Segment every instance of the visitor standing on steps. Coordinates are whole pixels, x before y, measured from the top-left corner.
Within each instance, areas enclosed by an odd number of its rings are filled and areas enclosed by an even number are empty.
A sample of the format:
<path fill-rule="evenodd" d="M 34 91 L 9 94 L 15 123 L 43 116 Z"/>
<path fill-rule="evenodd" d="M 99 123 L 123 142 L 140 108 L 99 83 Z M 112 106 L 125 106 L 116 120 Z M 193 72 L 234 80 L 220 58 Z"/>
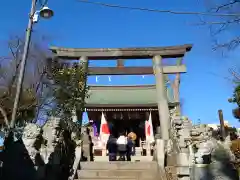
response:
<path fill-rule="evenodd" d="M 93 145 L 92 140 L 90 135 L 90 131 L 87 127 L 84 131 L 84 133 L 82 135 L 82 147 L 83 145 L 82 154 L 82 160 L 85 161 L 91 161 L 93 160 L 92 145 L 93 147 L 92 143 Z"/>
<path fill-rule="evenodd" d="M 134 156 L 135 154 L 135 146 L 136 142 L 135 142 L 137 138 L 136 132 L 135 134 L 132 130 L 128 135 L 128 138 L 131 140 L 130 145 L 131 147 L 132 145 L 131 151 L 131 155 Z"/>
<path fill-rule="evenodd" d="M 4 143 L 5 135 L 3 131 L 0 131 L 0 177 L 4 176 L 3 175 L 2 173 L 4 173 L 2 171 L 3 161 L 4 153 L 3 155 L 4 151 L 3 153 L 4 147 Z"/>
<path fill-rule="evenodd" d="M 122 132 L 117 140 L 117 144 L 120 158 L 119 156 L 119 160 L 121 161 L 125 161 L 125 159 L 127 148 L 127 142 L 128 144 L 127 136 L 126 138 L 124 131 L 123 134 Z"/>
<path fill-rule="evenodd" d="M 130 136 L 126 139 L 128 140 L 127 145 L 127 154 L 126 152 L 127 161 L 131 161 L 131 155 L 133 155 L 133 152 L 134 144 L 131 136 Z"/>
<path fill-rule="evenodd" d="M 109 161 L 116 161 L 117 151 L 117 139 L 112 135 L 110 135 L 107 143 L 107 147 L 106 147 L 108 151 Z"/>

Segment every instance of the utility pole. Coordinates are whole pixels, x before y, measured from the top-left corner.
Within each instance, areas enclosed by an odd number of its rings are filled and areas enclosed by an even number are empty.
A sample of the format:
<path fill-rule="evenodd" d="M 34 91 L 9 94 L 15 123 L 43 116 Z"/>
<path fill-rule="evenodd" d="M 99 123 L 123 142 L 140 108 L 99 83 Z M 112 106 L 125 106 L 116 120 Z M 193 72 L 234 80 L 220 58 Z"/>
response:
<path fill-rule="evenodd" d="M 38 20 L 38 14 L 36 13 L 40 13 L 40 16 L 47 19 L 53 16 L 53 11 L 46 6 L 44 4 L 40 11 L 36 11 L 36 8 L 37 0 L 32 0 L 31 8 L 29 16 L 28 26 L 27 27 L 25 41 L 22 58 L 20 64 L 20 68 L 17 82 L 16 89 L 16 93 L 14 101 L 13 109 L 11 118 L 10 129 L 13 129 L 15 125 L 16 120 L 16 116 L 20 98 L 23 82 L 26 65 L 26 63 L 28 56 L 29 49 L 31 38 L 32 30 L 34 22 L 35 24 Z"/>
<path fill-rule="evenodd" d="M 220 124 L 220 130 L 222 138 L 225 140 L 226 135 L 224 122 L 223 113 L 221 109 L 219 110 L 218 111 L 219 118 Z"/>
<path fill-rule="evenodd" d="M 16 119 L 16 115 L 19 103 L 22 87 L 24 76 L 26 63 L 28 55 L 29 48 L 31 37 L 33 23 L 33 19 L 35 12 L 37 0 L 32 0 L 31 10 L 30 13 L 29 17 L 28 26 L 26 32 L 25 42 L 24 47 L 22 58 L 20 64 L 20 69 L 17 83 L 16 90 L 16 94 L 14 102 L 12 114 L 11 119 L 10 127 L 11 129 L 14 128 Z"/>

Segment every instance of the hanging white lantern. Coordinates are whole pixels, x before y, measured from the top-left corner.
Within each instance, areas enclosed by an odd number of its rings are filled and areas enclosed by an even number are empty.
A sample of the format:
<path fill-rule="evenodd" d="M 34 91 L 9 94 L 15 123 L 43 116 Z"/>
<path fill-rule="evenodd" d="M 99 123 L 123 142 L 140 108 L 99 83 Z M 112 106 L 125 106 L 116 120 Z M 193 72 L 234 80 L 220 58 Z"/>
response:
<path fill-rule="evenodd" d="M 111 76 L 108 76 L 108 79 L 110 83 L 111 81 Z"/>

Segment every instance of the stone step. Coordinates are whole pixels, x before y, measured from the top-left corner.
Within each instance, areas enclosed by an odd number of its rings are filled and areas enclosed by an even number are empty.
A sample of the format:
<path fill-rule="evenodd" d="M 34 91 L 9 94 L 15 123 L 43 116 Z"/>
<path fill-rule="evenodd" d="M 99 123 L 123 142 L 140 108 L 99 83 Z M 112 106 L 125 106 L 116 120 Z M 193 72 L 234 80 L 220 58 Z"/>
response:
<path fill-rule="evenodd" d="M 147 162 L 152 162 L 153 160 L 153 156 L 139 156 L 135 155 L 137 156 L 132 156 L 131 159 L 132 162 L 140 162 L 138 161 Z M 109 162 L 109 157 L 107 156 L 95 156 L 94 159 L 95 162 Z M 119 157 L 120 156 L 117 156 L 117 160 Z"/>
<path fill-rule="evenodd" d="M 82 179 L 87 178 L 108 178 L 106 177 L 113 178 L 135 178 L 139 179 L 140 177 L 143 178 L 152 178 L 156 177 L 157 173 L 156 171 L 148 170 L 78 170 L 78 178 Z"/>
<path fill-rule="evenodd" d="M 98 179 L 103 180 L 139 180 L 137 179 L 132 178 L 134 179 L 128 179 L 127 177 L 127 179 L 113 178 L 89 178 L 91 179 L 87 178 L 82 179 L 78 178 L 80 179 L 74 179 L 77 180 L 100 180 Z"/>
<path fill-rule="evenodd" d="M 162 179 L 150 178 L 107 178 L 103 177 L 105 178 L 84 178 L 74 179 L 77 180 L 160 180 Z"/>
<path fill-rule="evenodd" d="M 90 178 L 79 179 L 81 178 L 75 180 L 100 180 L 98 179 L 105 180 L 138 180 L 136 179 L 132 178 L 134 179 L 130 179 L 126 178 L 128 179 L 113 178 L 92 178 L 88 179 Z"/>
<path fill-rule="evenodd" d="M 149 169 L 153 170 L 157 170 L 157 166 L 158 167 L 156 162 L 134 162 L 120 161 L 116 161 L 114 162 L 81 162 L 80 165 L 80 169 L 83 170 L 115 170 L 119 169 L 124 170 L 149 170 Z"/>

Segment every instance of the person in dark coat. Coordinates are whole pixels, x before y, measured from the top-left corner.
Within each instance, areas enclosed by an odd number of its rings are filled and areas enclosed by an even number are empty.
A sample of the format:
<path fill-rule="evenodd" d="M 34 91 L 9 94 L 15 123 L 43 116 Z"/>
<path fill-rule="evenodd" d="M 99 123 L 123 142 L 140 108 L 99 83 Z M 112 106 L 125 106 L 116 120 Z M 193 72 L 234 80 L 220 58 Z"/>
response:
<path fill-rule="evenodd" d="M 82 135 L 82 160 L 85 161 L 92 161 L 93 157 L 91 156 L 93 155 L 92 148 L 93 146 L 92 139 L 89 133 L 89 129 L 87 127 Z"/>
<path fill-rule="evenodd" d="M 127 154 L 126 152 L 127 161 L 131 161 L 131 156 L 133 153 L 134 143 L 131 137 L 128 137 L 127 142 Z"/>
<path fill-rule="evenodd" d="M 0 180 L 3 174 L 2 173 L 3 160 L 4 154 L 3 150 L 4 152 L 4 144 L 5 136 L 4 132 L 0 131 Z"/>
<path fill-rule="evenodd" d="M 117 139 L 112 135 L 110 135 L 108 139 L 107 146 L 109 161 L 116 161 L 117 159 Z"/>
<path fill-rule="evenodd" d="M 117 142 L 116 144 L 117 139 L 112 135 L 110 135 L 107 143 L 107 147 L 106 147 L 108 151 L 109 161 L 116 161 L 117 151 Z"/>

